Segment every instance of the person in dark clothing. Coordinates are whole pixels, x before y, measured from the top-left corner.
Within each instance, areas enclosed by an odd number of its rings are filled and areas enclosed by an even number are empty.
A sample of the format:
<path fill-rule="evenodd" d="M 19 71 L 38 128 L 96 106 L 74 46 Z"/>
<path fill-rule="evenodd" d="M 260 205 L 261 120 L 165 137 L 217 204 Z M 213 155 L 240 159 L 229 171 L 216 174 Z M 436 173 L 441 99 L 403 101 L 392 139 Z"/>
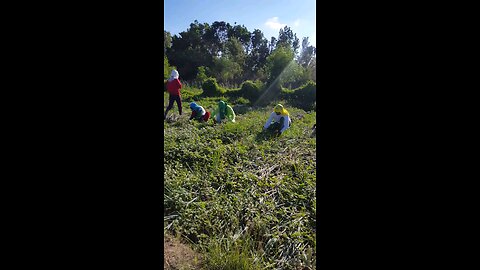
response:
<path fill-rule="evenodd" d="M 169 93 L 169 103 L 167 107 L 164 115 L 164 119 L 166 119 L 167 114 L 170 109 L 172 109 L 174 102 L 176 102 L 178 106 L 179 114 L 182 115 L 182 105 L 180 89 L 182 88 L 182 85 L 179 79 L 179 74 L 177 70 L 173 70 L 169 79 L 167 83 L 167 90 Z"/>

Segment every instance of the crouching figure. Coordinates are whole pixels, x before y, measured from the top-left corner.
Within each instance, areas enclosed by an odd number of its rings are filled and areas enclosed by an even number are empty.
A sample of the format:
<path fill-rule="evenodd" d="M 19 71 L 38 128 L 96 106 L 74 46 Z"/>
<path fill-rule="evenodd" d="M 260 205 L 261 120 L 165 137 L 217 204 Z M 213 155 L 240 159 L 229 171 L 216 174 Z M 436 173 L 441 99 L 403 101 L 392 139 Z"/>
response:
<path fill-rule="evenodd" d="M 200 122 L 207 122 L 210 117 L 210 112 L 206 111 L 203 107 L 199 105 L 194 102 L 190 103 L 190 105 L 192 112 L 192 113 L 189 119 L 189 120 L 194 119 L 195 119 Z"/>
<path fill-rule="evenodd" d="M 284 131 L 290 127 L 291 123 L 290 115 L 289 114 L 287 110 L 280 104 L 278 104 L 274 107 L 274 111 L 271 113 L 269 118 L 265 124 L 263 128 L 265 130 L 270 130 L 279 135 L 283 133 Z"/>

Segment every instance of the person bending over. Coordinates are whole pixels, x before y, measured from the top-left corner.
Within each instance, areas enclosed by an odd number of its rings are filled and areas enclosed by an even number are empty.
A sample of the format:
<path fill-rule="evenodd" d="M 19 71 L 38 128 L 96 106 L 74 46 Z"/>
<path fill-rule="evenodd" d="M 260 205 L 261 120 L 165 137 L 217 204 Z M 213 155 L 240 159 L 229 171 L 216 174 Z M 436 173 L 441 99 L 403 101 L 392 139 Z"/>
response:
<path fill-rule="evenodd" d="M 215 123 L 220 123 L 225 120 L 231 122 L 235 122 L 235 114 L 233 108 L 225 102 L 221 100 L 218 103 L 218 107 L 213 114 L 212 117 Z"/>
<path fill-rule="evenodd" d="M 207 122 L 210 116 L 210 112 L 206 111 L 203 107 L 199 105 L 194 102 L 190 102 L 190 107 L 192 111 L 192 113 L 189 120 L 194 119 L 195 119 L 200 122 Z"/>
<path fill-rule="evenodd" d="M 269 118 L 265 124 L 263 128 L 265 130 L 270 130 L 274 132 L 279 135 L 282 134 L 285 130 L 289 128 L 291 124 L 291 121 L 290 116 L 288 112 L 281 104 L 277 104 L 274 108 L 274 111 L 271 113 Z"/>

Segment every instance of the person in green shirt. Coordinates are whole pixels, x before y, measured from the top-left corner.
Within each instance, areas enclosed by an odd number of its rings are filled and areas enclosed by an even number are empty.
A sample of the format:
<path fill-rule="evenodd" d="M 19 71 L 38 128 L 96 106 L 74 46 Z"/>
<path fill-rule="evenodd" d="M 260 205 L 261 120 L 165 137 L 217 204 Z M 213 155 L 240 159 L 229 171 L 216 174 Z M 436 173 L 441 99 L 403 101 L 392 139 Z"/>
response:
<path fill-rule="evenodd" d="M 235 114 L 233 108 L 225 102 L 221 100 L 218 102 L 218 106 L 217 109 L 213 112 L 212 117 L 214 121 L 214 123 L 220 123 L 225 120 L 231 122 L 235 122 Z"/>

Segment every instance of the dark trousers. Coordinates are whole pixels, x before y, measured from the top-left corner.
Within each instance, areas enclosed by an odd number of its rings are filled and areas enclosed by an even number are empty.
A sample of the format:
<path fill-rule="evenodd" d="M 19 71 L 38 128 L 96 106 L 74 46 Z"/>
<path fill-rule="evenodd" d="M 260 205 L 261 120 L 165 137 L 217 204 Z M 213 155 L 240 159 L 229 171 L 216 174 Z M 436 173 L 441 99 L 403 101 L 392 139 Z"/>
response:
<path fill-rule="evenodd" d="M 174 95 L 170 95 L 169 98 L 169 103 L 167 107 L 165 112 L 165 116 L 164 116 L 165 118 L 167 114 L 170 109 L 172 109 L 175 100 L 178 106 L 179 113 L 181 116 L 182 112 L 182 106 L 181 97 L 179 96 Z"/>
<path fill-rule="evenodd" d="M 283 126 L 279 123 L 277 122 L 272 123 L 269 127 L 268 130 L 272 131 L 277 132 L 281 130 Z"/>
<path fill-rule="evenodd" d="M 282 117 L 279 122 L 275 122 L 270 125 L 268 129 L 269 130 L 273 131 L 277 131 L 277 132 L 281 130 L 284 126 L 285 118 Z"/>

